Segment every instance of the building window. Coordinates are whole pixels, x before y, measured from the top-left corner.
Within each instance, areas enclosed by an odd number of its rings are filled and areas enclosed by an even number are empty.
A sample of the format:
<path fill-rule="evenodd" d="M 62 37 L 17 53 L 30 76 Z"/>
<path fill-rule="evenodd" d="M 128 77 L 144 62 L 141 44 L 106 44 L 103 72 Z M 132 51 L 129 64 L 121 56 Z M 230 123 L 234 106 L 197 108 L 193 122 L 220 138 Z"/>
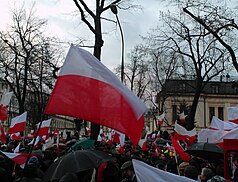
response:
<path fill-rule="evenodd" d="M 185 91 L 186 87 L 185 83 L 181 83 L 180 85 L 179 83 L 179 87 L 180 91 Z"/>
<path fill-rule="evenodd" d="M 177 119 L 177 106 L 176 105 L 172 105 L 172 121 L 176 121 Z"/>
<path fill-rule="evenodd" d="M 219 85 L 211 85 L 211 93 L 216 94 L 220 93 L 219 92 Z"/>
<path fill-rule="evenodd" d="M 222 107 L 218 107 L 218 118 L 222 120 L 224 120 L 224 108 Z"/>
<path fill-rule="evenodd" d="M 209 107 L 209 120 L 210 118 L 209 122 L 211 123 L 213 115 L 214 117 L 215 115 L 215 108 L 213 107 Z"/>

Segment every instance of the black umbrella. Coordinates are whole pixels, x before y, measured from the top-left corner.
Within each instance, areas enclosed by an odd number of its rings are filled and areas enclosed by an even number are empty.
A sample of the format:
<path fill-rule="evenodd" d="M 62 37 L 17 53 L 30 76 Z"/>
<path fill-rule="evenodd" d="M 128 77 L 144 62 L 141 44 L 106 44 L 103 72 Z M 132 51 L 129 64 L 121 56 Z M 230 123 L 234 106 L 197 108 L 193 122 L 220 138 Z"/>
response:
<path fill-rule="evenodd" d="M 76 151 L 72 151 L 72 152 L 67 154 L 53 163 L 45 173 L 44 177 L 43 177 L 42 181 L 50 181 L 54 180 L 59 179 L 67 173 L 72 172 L 70 173 L 75 173 L 95 168 L 99 167 L 99 165 L 103 163 L 108 161 L 115 160 L 115 158 L 106 154 L 106 153 L 96 150 L 80 150 Z"/>
<path fill-rule="evenodd" d="M 198 142 L 194 144 L 189 148 L 185 151 L 185 152 L 191 155 L 202 158 L 206 160 L 213 161 L 215 161 L 219 159 L 223 159 L 224 157 L 224 149 L 219 146 L 213 143 L 202 142 Z"/>

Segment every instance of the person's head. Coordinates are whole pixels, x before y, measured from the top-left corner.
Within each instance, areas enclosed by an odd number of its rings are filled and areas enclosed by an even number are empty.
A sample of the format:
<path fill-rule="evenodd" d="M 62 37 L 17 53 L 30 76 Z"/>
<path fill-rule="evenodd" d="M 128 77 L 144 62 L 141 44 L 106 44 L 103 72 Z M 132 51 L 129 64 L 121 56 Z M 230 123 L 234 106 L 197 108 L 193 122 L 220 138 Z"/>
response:
<path fill-rule="evenodd" d="M 175 160 L 171 159 L 167 161 L 169 162 L 166 163 L 166 171 L 167 171 L 174 174 L 178 174 L 177 165 Z"/>
<path fill-rule="evenodd" d="M 199 175 L 198 171 L 196 167 L 191 165 L 189 165 L 185 167 L 184 172 L 184 176 L 191 179 L 196 180 L 198 179 L 198 175 Z"/>
<path fill-rule="evenodd" d="M 121 167 L 121 169 L 123 173 L 124 176 L 128 178 L 134 177 L 133 176 L 135 173 L 133 167 L 132 161 L 126 161 Z"/>
<path fill-rule="evenodd" d="M 33 156 L 29 159 L 28 164 L 29 166 L 36 167 L 39 165 L 39 161 L 37 157 L 36 156 Z"/>
<path fill-rule="evenodd" d="M 164 153 L 160 153 L 159 155 L 159 159 L 164 160 L 166 160 L 166 157 Z"/>
<path fill-rule="evenodd" d="M 215 174 L 212 170 L 213 169 L 207 168 L 202 168 L 202 171 L 200 177 L 201 181 L 205 181 L 204 182 L 212 178 Z"/>
<path fill-rule="evenodd" d="M 185 167 L 189 165 L 189 163 L 187 162 L 181 162 L 179 165 L 180 176 L 181 174 L 183 176 L 184 175 L 184 171 Z"/>
<path fill-rule="evenodd" d="M 227 180 L 220 176 L 216 175 L 214 176 L 210 179 L 206 182 L 227 182 Z"/>
<path fill-rule="evenodd" d="M 234 165 L 238 167 L 238 153 L 235 153 L 233 156 L 233 160 L 232 160 Z"/>
<path fill-rule="evenodd" d="M 161 170 L 165 170 L 166 168 L 166 162 L 162 160 L 158 160 L 155 164 L 155 167 Z"/>

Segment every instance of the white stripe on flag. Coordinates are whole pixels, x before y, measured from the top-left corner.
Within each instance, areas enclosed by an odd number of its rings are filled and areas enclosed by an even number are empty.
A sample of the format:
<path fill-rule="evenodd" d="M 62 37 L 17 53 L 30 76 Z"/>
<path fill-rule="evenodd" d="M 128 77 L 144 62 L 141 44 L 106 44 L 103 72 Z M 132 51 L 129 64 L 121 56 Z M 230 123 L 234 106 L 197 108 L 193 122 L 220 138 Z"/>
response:
<path fill-rule="evenodd" d="M 5 106 L 9 105 L 11 98 L 13 94 L 13 92 L 6 92 L 4 93 L 3 93 L 0 104 L 4 105 Z"/>
<path fill-rule="evenodd" d="M 231 130 L 237 127 L 238 127 L 238 124 L 236 124 L 232 122 L 228 121 L 223 121 L 218 118 L 215 116 L 213 116 L 211 123 L 210 128 L 214 129 L 223 130 Z"/>
<path fill-rule="evenodd" d="M 132 159 L 133 165 L 136 175 L 136 177 L 138 182 L 157 182 L 155 181 L 162 182 L 195 182 L 195 180 L 190 179 L 186 177 L 173 174 L 159 169 L 151 166 L 143 162 L 138 160 Z"/>
<path fill-rule="evenodd" d="M 192 129 L 194 130 L 189 131 L 185 128 L 180 125 L 176 122 L 175 121 L 175 125 L 174 132 L 175 130 L 178 134 L 186 136 L 191 136 L 189 137 L 194 136 L 196 135 L 196 128 Z"/>

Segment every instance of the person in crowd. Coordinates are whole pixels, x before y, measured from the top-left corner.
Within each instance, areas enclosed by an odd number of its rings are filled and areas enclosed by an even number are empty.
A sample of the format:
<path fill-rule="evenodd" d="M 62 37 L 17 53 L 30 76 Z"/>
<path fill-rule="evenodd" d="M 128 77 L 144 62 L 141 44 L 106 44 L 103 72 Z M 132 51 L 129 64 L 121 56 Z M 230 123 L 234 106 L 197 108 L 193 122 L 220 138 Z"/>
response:
<path fill-rule="evenodd" d="M 185 167 L 189 165 L 189 163 L 187 162 L 181 162 L 179 165 L 179 171 L 181 176 L 184 176 L 184 171 Z"/>
<path fill-rule="evenodd" d="M 162 160 L 158 160 L 157 162 L 156 160 L 155 167 L 157 168 L 164 171 L 166 170 L 166 162 Z"/>
<path fill-rule="evenodd" d="M 76 174 L 74 173 L 67 173 L 58 181 L 61 182 L 78 182 L 78 178 Z"/>
<path fill-rule="evenodd" d="M 192 165 L 189 165 L 185 167 L 184 172 L 184 176 L 186 177 L 197 181 L 198 179 L 198 175 L 199 175 L 198 171 L 196 167 Z"/>
<path fill-rule="evenodd" d="M 121 166 L 121 170 L 123 174 L 124 180 L 123 178 L 122 182 L 137 182 L 136 176 L 135 173 L 133 166 L 132 161 L 127 161 Z"/>
<path fill-rule="evenodd" d="M 220 176 L 216 175 L 214 176 L 210 179 L 206 182 L 227 182 L 227 180 Z"/>
<path fill-rule="evenodd" d="M 234 153 L 233 155 L 232 162 L 232 167 L 231 165 L 232 171 L 231 170 L 232 174 L 231 179 L 235 181 L 235 182 L 238 181 L 238 153 Z"/>
<path fill-rule="evenodd" d="M 42 177 L 44 176 L 44 172 L 41 170 L 40 170 L 39 166 L 39 162 L 37 157 L 36 156 L 32 156 L 29 160 L 27 165 L 26 167 L 24 172 L 23 170 L 23 177 L 21 181 L 22 182 L 40 182 Z"/>
<path fill-rule="evenodd" d="M 209 168 L 204 167 L 203 169 L 202 167 L 202 171 L 200 177 L 201 182 L 206 182 L 214 176 L 215 176 L 215 174 L 213 170 Z"/>
<path fill-rule="evenodd" d="M 174 159 L 169 159 L 167 163 L 166 164 L 166 171 L 167 171 L 174 174 L 178 175 L 178 170 L 176 162 Z"/>
<path fill-rule="evenodd" d="M 101 181 L 106 182 L 120 182 L 122 180 L 121 177 L 122 175 L 120 171 L 118 163 L 117 163 L 114 161 L 110 161 L 106 163 L 108 164 L 107 165 L 104 171 L 103 172 L 103 180 Z"/>

